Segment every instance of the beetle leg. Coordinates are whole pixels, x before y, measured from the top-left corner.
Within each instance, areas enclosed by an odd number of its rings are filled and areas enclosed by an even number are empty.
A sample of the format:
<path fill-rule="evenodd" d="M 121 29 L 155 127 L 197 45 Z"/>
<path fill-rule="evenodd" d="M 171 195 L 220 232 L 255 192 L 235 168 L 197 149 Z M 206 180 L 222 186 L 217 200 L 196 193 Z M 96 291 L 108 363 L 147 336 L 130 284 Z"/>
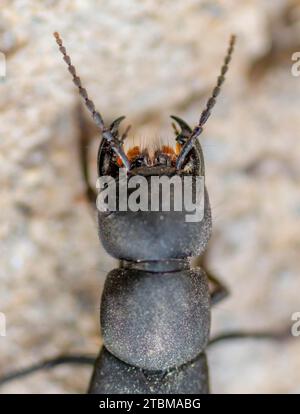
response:
<path fill-rule="evenodd" d="M 207 250 L 203 255 L 198 257 L 196 261 L 196 266 L 201 267 L 204 271 L 208 277 L 210 293 L 211 297 L 211 304 L 212 306 L 218 303 L 224 299 L 229 295 L 229 291 L 227 287 L 219 280 L 217 276 L 215 276 L 209 268 L 207 262 Z"/>
<path fill-rule="evenodd" d="M 266 331 L 268 332 L 260 331 L 245 332 L 243 331 L 235 331 L 219 334 L 212 338 L 209 343 L 209 346 L 226 340 L 237 339 L 256 339 L 271 340 L 284 341 L 292 338 L 290 330 L 291 329 L 287 328 L 279 331 Z"/>
<path fill-rule="evenodd" d="M 44 360 L 38 363 L 28 366 L 30 367 L 20 369 L 15 371 L 13 371 L 0 377 L 0 386 L 6 383 L 26 376 L 42 370 L 48 370 L 60 365 L 66 364 L 85 365 L 94 365 L 96 357 L 88 355 L 75 354 L 73 355 L 62 355 L 55 358 Z"/>
<path fill-rule="evenodd" d="M 96 190 L 91 186 L 90 181 L 88 159 L 88 146 L 90 139 L 89 127 L 88 126 L 82 111 L 81 105 L 78 108 L 79 135 L 78 143 L 78 147 L 80 163 L 80 167 L 85 187 L 85 194 L 87 199 L 91 205 L 95 208 L 97 195 Z"/>
<path fill-rule="evenodd" d="M 227 287 L 209 271 L 206 270 L 208 269 L 204 269 L 207 275 L 209 281 L 211 298 L 211 304 L 212 306 L 220 302 L 224 299 L 229 296 L 229 291 Z"/>

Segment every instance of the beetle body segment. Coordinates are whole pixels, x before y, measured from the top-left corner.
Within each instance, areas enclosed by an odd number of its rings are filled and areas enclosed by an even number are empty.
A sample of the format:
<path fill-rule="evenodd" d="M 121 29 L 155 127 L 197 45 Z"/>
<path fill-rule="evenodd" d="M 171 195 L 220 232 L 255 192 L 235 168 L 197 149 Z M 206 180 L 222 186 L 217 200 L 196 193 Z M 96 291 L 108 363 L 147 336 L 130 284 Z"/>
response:
<path fill-rule="evenodd" d="M 106 280 L 101 303 L 101 319 L 102 335 L 106 348 L 115 356 L 128 364 L 147 370 L 153 371 L 164 370 L 176 367 L 194 359 L 205 349 L 209 337 L 210 315 L 210 299 L 206 274 L 200 269 L 188 269 L 188 262 L 184 262 L 186 269 L 169 271 L 147 271 L 133 266 L 116 269 L 110 272 Z M 182 261 L 170 261 L 167 266 L 173 265 L 174 269 L 182 265 Z"/>

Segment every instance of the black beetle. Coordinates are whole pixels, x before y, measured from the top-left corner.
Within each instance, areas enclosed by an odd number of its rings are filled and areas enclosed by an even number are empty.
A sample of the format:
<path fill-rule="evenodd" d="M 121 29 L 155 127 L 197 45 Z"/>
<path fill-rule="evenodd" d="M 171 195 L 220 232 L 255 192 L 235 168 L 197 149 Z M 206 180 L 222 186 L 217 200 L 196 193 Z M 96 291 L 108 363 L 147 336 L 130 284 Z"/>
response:
<path fill-rule="evenodd" d="M 186 211 L 122 211 L 118 209 L 98 212 L 99 236 L 107 252 L 120 260 L 120 267 L 110 272 L 106 279 L 101 306 L 101 324 L 104 347 L 96 363 L 89 391 L 93 393 L 137 393 L 150 392 L 157 393 L 208 392 L 208 379 L 205 350 L 209 338 L 210 318 L 210 296 L 207 276 L 201 268 L 191 269 L 190 257 L 202 254 L 206 248 L 211 232 L 212 223 L 208 194 L 205 187 L 203 220 L 196 222 L 185 222 Z M 201 145 L 197 139 L 210 115 L 224 81 L 235 43 L 235 36 L 231 36 L 229 47 L 216 85 L 196 126 L 192 129 L 180 118 L 172 117 L 181 129 L 174 125 L 175 135 L 175 148 L 163 146 L 150 153 L 147 148 L 142 150 L 139 146 L 124 151 L 124 135 L 120 136 L 118 129 L 123 117 L 119 117 L 108 127 L 90 99 L 80 80 L 58 33 L 54 33 L 57 43 L 75 83 L 103 137 L 98 153 L 98 177 L 109 176 L 117 181 L 120 168 L 126 169 L 126 179 L 135 176 L 142 176 L 151 187 L 150 180 L 155 176 L 162 177 L 205 176 L 204 161 Z M 176 195 L 175 189 L 169 196 L 173 199 Z M 165 197 L 160 186 L 159 197 Z M 143 374 L 137 378 L 137 372 Z"/>

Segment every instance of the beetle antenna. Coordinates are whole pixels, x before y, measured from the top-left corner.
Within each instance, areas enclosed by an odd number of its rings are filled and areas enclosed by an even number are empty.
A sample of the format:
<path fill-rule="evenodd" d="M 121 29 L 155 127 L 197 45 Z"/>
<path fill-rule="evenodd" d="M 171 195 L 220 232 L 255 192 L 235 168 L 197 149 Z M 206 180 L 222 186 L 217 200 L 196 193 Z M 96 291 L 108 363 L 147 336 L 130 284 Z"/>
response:
<path fill-rule="evenodd" d="M 102 134 L 103 138 L 107 140 L 110 144 L 113 150 L 122 161 L 127 170 L 130 170 L 130 162 L 127 157 L 118 138 L 113 136 L 110 130 L 106 128 L 102 117 L 100 113 L 96 111 L 95 106 L 92 100 L 90 99 L 86 90 L 82 85 L 80 77 L 77 75 L 75 67 L 72 64 L 70 56 L 67 53 L 66 49 L 63 44 L 63 42 L 58 32 L 54 32 L 54 36 L 59 47 L 59 49 L 63 56 L 63 58 L 67 65 L 68 69 L 72 76 L 73 82 L 78 89 L 80 94 L 85 101 L 85 105 L 89 111 L 92 115 L 94 121 L 99 128 Z"/>
<path fill-rule="evenodd" d="M 213 90 L 211 95 L 206 104 L 205 108 L 202 112 L 199 121 L 198 125 L 193 129 L 189 137 L 186 142 L 183 146 L 179 155 L 177 159 L 176 166 L 177 171 L 181 168 L 188 154 L 192 148 L 196 139 L 203 131 L 203 126 L 207 121 L 211 114 L 211 111 L 214 106 L 216 102 L 216 99 L 220 92 L 221 87 L 225 80 L 225 75 L 228 70 L 234 48 L 236 37 L 235 35 L 231 35 L 228 49 L 221 70 L 219 77 L 217 79 L 217 83 Z"/>

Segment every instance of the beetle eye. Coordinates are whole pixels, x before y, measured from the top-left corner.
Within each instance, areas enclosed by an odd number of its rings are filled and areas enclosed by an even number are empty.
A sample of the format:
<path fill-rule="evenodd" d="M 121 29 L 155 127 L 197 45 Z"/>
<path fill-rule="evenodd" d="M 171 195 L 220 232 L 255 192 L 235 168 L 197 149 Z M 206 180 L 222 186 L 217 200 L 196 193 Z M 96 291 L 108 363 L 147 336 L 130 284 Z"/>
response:
<path fill-rule="evenodd" d="M 149 164 L 149 160 L 147 155 L 141 155 L 137 157 L 132 162 L 132 167 L 135 168 L 141 167 L 144 166 L 148 166 Z"/>
<path fill-rule="evenodd" d="M 136 166 L 139 167 L 145 164 L 144 159 L 144 157 L 140 157 L 136 159 L 135 162 Z"/>
<path fill-rule="evenodd" d="M 169 166 L 171 165 L 171 161 L 168 155 L 161 153 L 156 157 L 156 163 L 160 165 Z"/>

